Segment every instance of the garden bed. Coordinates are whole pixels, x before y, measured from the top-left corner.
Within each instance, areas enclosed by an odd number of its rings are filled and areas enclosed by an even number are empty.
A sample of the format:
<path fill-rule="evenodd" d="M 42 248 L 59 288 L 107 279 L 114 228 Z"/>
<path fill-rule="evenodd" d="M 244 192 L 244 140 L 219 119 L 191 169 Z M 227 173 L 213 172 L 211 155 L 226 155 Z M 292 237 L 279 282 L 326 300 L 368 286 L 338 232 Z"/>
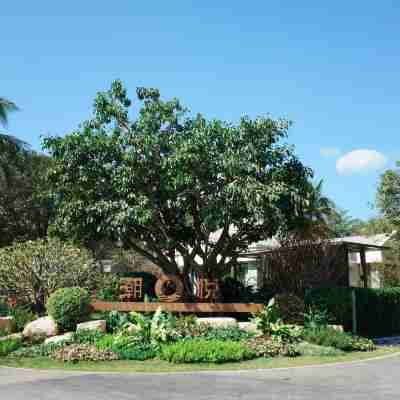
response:
<path fill-rule="evenodd" d="M 241 370 L 264 369 L 283 368 L 347 362 L 366 360 L 398 353 L 400 354 L 400 348 L 381 347 L 374 351 L 370 352 L 360 352 L 348 353 L 338 356 L 300 356 L 296 358 L 281 357 L 271 358 L 259 358 L 252 360 L 234 363 L 217 364 L 209 363 L 181 364 L 173 364 L 159 360 L 135 361 L 126 360 L 97 362 L 90 362 L 68 363 L 52 360 L 46 357 L 13 359 L 11 358 L 0 358 L 0 366 L 20 368 L 45 369 L 58 369 L 80 371 L 107 372 L 118 372 L 122 373 L 137 372 L 149 373 L 166 372 L 202 371 L 215 370 Z"/>

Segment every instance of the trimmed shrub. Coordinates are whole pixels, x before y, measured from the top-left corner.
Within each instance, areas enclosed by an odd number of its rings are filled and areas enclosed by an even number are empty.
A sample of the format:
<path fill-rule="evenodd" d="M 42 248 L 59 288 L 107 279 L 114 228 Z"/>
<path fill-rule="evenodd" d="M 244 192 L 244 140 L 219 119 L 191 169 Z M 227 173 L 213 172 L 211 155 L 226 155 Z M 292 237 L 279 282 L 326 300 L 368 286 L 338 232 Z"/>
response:
<path fill-rule="evenodd" d="M 366 289 L 368 288 L 355 288 L 357 312 L 357 325 L 358 333 L 364 336 L 371 337 L 375 337 L 395 335 L 400 333 L 400 288 Z M 306 294 L 305 301 L 307 305 L 328 310 L 333 322 L 344 326 L 346 330 L 350 330 L 352 323 L 352 311 L 351 294 L 352 288 L 320 288 L 309 290 Z"/>
<path fill-rule="evenodd" d="M 47 303 L 47 310 L 49 314 L 54 320 L 62 331 L 75 330 L 76 324 L 85 320 L 89 316 L 91 297 L 87 290 L 77 287 L 59 289 L 51 295 Z"/>
<path fill-rule="evenodd" d="M 244 344 L 240 342 L 213 340 L 210 341 L 202 339 L 194 339 L 163 346 L 161 350 L 160 358 L 174 363 L 200 363 L 204 362 L 211 363 L 215 363 L 234 362 L 251 359 L 256 357 L 256 352 Z"/>

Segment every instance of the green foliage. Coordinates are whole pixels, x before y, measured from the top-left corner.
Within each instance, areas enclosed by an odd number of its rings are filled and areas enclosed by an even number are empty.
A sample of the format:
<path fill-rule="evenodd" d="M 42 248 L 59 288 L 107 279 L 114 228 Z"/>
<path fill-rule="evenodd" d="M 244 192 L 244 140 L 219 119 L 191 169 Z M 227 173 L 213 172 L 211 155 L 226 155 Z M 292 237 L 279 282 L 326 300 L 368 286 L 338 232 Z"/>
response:
<path fill-rule="evenodd" d="M 223 301 L 227 303 L 233 303 L 238 302 L 240 303 L 245 302 L 249 302 L 253 299 L 254 293 L 252 286 L 248 286 L 244 284 L 240 281 L 231 277 L 225 277 L 220 284 L 220 290 Z"/>
<path fill-rule="evenodd" d="M 282 322 L 279 309 L 275 302 L 275 300 L 273 297 L 266 306 L 264 306 L 263 310 L 257 313 L 253 314 L 253 318 L 252 322 L 256 324 L 257 329 L 264 333 L 267 336 L 272 334 L 273 326 Z"/>
<path fill-rule="evenodd" d="M 348 333 L 344 332 L 328 327 L 318 327 L 320 328 L 309 329 L 305 329 L 303 333 L 303 337 L 305 341 L 311 343 L 323 346 L 332 347 L 339 349 L 343 351 L 370 351 L 374 350 L 375 346 L 371 340 L 354 336 Z"/>
<path fill-rule="evenodd" d="M 306 308 L 315 310 L 326 311 L 332 318 L 332 323 L 342 325 L 347 329 L 351 328 L 352 314 L 351 289 L 344 287 L 324 287 L 318 288 L 311 289 L 306 292 L 305 299 Z"/>
<path fill-rule="evenodd" d="M 51 210 L 51 204 L 45 193 L 47 188 L 46 173 L 51 163 L 51 158 L 32 151 L 27 144 L 10 135 L 4 135 L 0 133 L 0 247 L 10 245 L 15 241 L 32 240 L 46 236 Z"/>
<path fill-rule="evenodd" d="M 365 288 L 355 288 L 356 297 L 357 325 L 358 333 L 365 336 L 372 337 L 378 337 L 394 335 L 400 333 L 400 300 L 400 288 L 367 289 Z M 306 295 L 306 304 L 310 306 L 326 309 L 332 317 L 333 322 L 345 326 L 346 329 L 350 330 L 352 326 L 351 322 L 352 316 L 351 288 L 322 288 L 309 290 Z"/>
<path fill-rule="evenodd" d="M 341 350 L 334 347 L 323 346 L 315 344 L 313 344 L 305 342 L 301 342 L 296 345 L 296 350 L 303 356 L 314 356 L 319 357 L 324 356 L 328 357 L 339 356 L 344 354 L 344 351 Z"/>
<path fill-rule="evenodd" d="M 200 335 L 200 337 L 206 340 L 237 341 L 243 341 L 255 336 L 255 334 L 251 332 L 247 332 L 236 327 L 228 327 L 224 328 L 210 328 Z"/>
<path fill-rule="evenodd" d="M 37 314 L 33 312 L 29 306 L 18 306 L 17 304 L 17 306 L 9 308 L 8 315 L 13 317 L 14 319 L 16 330 L 18 332 L 22 331 L 27 324 L 32 321 L 33 321 L 38 318 Z"/>
<path fill-rule="evenodd" d="M 304 313 L 304 326 L 307 328 L 316 328 L 326 326 L 328 325 L 330 318 L 329 314 L 327 310 L 322 308 L 323 307 L 318 307 L 314 306 L 310 306 L 307 311 L 307 312 Z"/>
<path fill-rule="evenodd" d="M 17 339 L 6 339 L 8 340 L 0 341 L 0 357 L 4 357 L 8 355 L 22 346 L 22 344 L 21 340 Z"/>
<path fill-rule="evenodd" d="M 166 272 L 179 273 L 175 260 L 176 251 L 183 255 L 186 276 L 194 266 L 197 252 L 205 262 L 194 267 L 209 275 L 211 268 L 214 276 L 223 276 L 226 272 L 226 257 L 253 242 L 271 237 L 279 231 L 293 227 L 297 222 L 311 170 L 305 168 L 295 155 L 291 146 L 284 143 L 290 125 L 288 121 L 265 118 L 250 119 L 244 116 L 237 125 L 216 120 L 208 121 L 202 115 L 190 116 L 178 100 L 162 101 L 158 90 L 138 88 L 136 104 L 141 104 L 136 120 L 131 120 L 129 107 L 132 103 L 122 83 L 116 80 L 107 92 L 97 94 L 93 119 L 85 122 L 74 132 L 63 137 L 49 137 L 44 140 L 44 147 L 52 155 L 54 162 L 50 177 L 56 210 L 53 229 L 58 235 L 83 241 L 107 239 L 113 241 L 120 239 L 125 249 L 131 249 L 148 258 Z M 222 233 L 216 243 L 211 243 L 208 234 L 222 227 Z M 202 249 L 207 245 L 214 250 L 205 255 Z M 235 235 L 229 232 L 230 225 L 236 228 Z"/>
<path fill-rule="evenodd" d="M 79 329 L 78 331 L 74 332 L 72 341 L 75 343 L 82 344 L 95 344 L 100 340 L 106 335 L 104 333 L 98 330 L 91 330 Z"/>
<path fill-rule="evenodd" d="M 135 312 L 130 313 L 131 324 L 127 324 L 126 329 L 121 331 L 121 335 L 134 335 L 141 338 L 145 342 L 167 342 L 175 340 L 179 337 L 176 327 L 176 319 L 171 313 L 162 311 L 159 307 L 156 312 L 152 316 Z"/>
<path fill-rule="evenodd" d="M 244 344 L 239 342 L 214 340 L 210 341 L 202 339 L 193 339 L 162 346 L 161 351 L 160 358 L 174 363 L 199 363 L 203 362 L 212 363 L 219 363 L 239 361 L 251 359 L 256 357 L 256 353 Z"/>
<path fill-rule="evenodd" d="M 46 357 L 51 356 L 55 351 L 68 345 L 68 343 L 64 342 L 63 343 L 43 344 L 45 343 L 40 344 L 32 345 L 27 346 L 26 344 L 9 354 L 10 357 L 17 358 L 25 358 Z"/>
<path fill-rule="evenodd" d="M 399 173 L 400 162 L 396 163 L 397 168 L 388 170 L 381 176 L 381 180 L 378 189 L 376 197 L 376 205 L 383 215 L 387 220 L 398 228 L 400 225 L 400 171 Z"/>
<path fill-rule="evenodd" d="M 9 308 L 7 302 L 5 298 L 0 297 L 0 317 L 3 317 L 8 316 Z"/>
<path fill-rule="evenodd" d="M 115 333 L 122 329 L 129 321 L 129 315 L 126 313 L 124 313 L 116 311 L 112 311 L 107 314 L 105 318 L 106 320 L 107 331 L 113 333 Z"/>
<path fill-rule="evenodd" d="M 112 344 L 111 350 L 118 355 L 121 359 L 136 360 L 143 360 L 155 358 L 158 354 L 159 346 L 154 342 L 143 340 L 143 338 L 139 336 L 128 336 L 120 335 L 115 338 Z"/>
<path fill-rule="evenodd" d="M 64 331 L 73 330 L 75 329 L 77 323 L 84 321 L 89 316 L 91 297 L 88 291 L 82 288 L 76 287 L 67 288 L 59 289 L 52 294 L 49 299 L 46 306 L 49 314 L 57 324 L 60 329 Z"/>
<path fill-rule="evenodd" d="M 257 357 L 265 357 L 267 358 L 279 356 L 283 356 L 294 357 L 298 355 L 298 353 L 294 344 L 284 342 L 278 337 L 257 336 L 246 341 L 246 345 L 250 348 L 256 353 Z"/>
<path fill-rule="evenodd" d="M 54 239 L 48 239 L 16 243 L 12 246 L 0 249 L 0 291 L 17 297 L 18 303 L 30 305 L 40 314 L 44 311 L 46 302 L 51 293 L 60 288 L 77 286 L 89 289 L 97 287 L 103 278 L 100 267 L 96 264 L 88 251 Z"/>

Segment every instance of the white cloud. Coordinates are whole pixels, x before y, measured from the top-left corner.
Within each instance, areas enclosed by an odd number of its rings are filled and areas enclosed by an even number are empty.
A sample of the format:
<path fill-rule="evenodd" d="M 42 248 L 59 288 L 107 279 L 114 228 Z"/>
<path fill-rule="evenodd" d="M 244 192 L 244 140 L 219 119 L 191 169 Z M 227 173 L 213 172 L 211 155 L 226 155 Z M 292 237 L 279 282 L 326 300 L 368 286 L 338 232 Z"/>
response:
<path fill-rule="evenodd" d="M 375 150 L 362 149 L 358 149 L 345 154 L 345 155 L 338 159 L 336 163 L 336 169 L 338 173 L 343 175 L 348 174 L 357 173 L 381 169 L 386 164 L 387 160 L 385 156 L 381 153 Z"/>
<path fill-rule="evenodd" d="M 320 151 L 321 156 L 326 157 L 335 157 L 339 155 L 340 154 L 340 150 L 338 148 L 334 147 L 323 147 L 325 148 L 321 148 Z"/>

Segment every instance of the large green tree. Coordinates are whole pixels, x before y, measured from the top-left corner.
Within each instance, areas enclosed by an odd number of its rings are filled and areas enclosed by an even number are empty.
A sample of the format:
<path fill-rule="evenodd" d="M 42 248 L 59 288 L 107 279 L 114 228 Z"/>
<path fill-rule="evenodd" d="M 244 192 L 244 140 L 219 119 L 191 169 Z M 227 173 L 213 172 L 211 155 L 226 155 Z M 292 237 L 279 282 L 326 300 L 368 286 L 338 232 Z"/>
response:
<path fill-rule="evenodd" d="M 298 219 L 311 171 L 303 165 L 294 154 L 292 147 L 282 142 L 287 136 L 289 125 L 287 121 L 268 118 L 242 118 L 238 125 L 207 119 L 201 115 L 191 116 L 176 99 L 163 102 L 157 89 L 138 88 L 136 105 L 142 104 L 135 117 L 131 119 L 129 109 L 131 102 L 121 82 L 116 80 L 109 91 L 96 95 L 93 119 L 83 123 L 80 128 L 64 137 L 50 137 L 44 140 L 44 146 L 51 154 L 55 163 L 50 176 L 56 208 L 54 230 L 58 235 L 86 242 L 104 239 L 121 241 L 124 247 L 132 249 L 145 256 L 159 266 L 167 273 L 179 273 L 176 254 L 182 255 L 184 276 L 194 269 L 208 276 L 217 276 L 225 270 L 236 254 L 250 243 L 271 237 L 284 229 L 293 229 L 293 225 Z M 219 235 L 211 234 L 220 228 Z"/>

